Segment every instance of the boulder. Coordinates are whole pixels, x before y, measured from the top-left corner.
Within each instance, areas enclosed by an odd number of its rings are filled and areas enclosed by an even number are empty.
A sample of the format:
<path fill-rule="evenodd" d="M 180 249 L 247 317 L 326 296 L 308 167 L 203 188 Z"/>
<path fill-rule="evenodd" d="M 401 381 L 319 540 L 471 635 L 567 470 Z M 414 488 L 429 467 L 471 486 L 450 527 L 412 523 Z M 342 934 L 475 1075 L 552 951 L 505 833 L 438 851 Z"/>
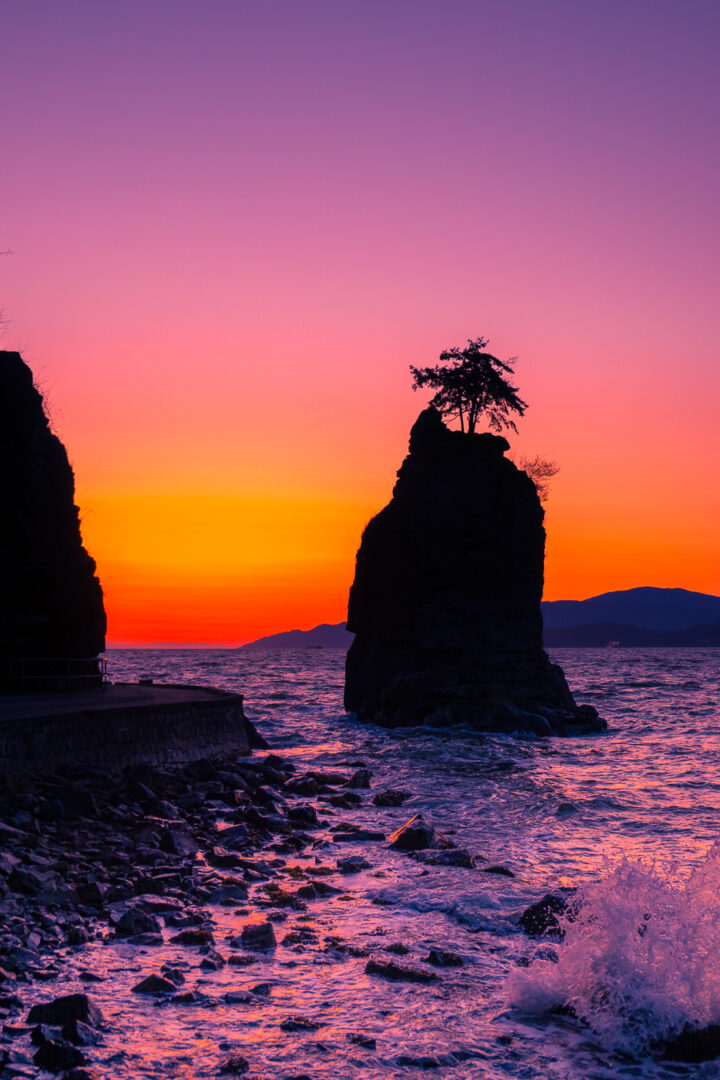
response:
<path fill-rule="evenodd" d="M 390 847 L 396 850 L 407 852 L 423 850 L 432 846 L 435 837 L 434 828 L 423 821 L 422 815 L 418 814 L 413 817 L 396 831 L 388 838 Z"/>
<path fill-rule="evenodd" d="M 559 937 L 563 937 L 563 931 L 558 919 L 559 915 L 565 914 L 568 908 L 567 902 L 561 897 L 551 894 L 546 894 L 541 900 L 529 906 L 519 917 L 519 923 L 527 933 L 533 936 L 545 935 Z"/>
<path fill-rule="evenodd" d="M 418 983 L 428 983 L 436 980 L 437 976 L 433 973 L 389 962 L 378 962 L 370 959 L 365 968 L 365 972 L 383 977 L 393 981 L 402 981 Z"/>
<path fill-rule="evenodd" d="M 154 996 L 174 993 L 178 990 L 176 984 L 163 976 L 153 974 L 148 976 L 132 987 L 132 992 L 139 994 L 151 995 Z"/>
<path fill-rule="evenodd" d="M 240 938 L 242 946 L 248 950 L 257 951 L 262 951 L 275 948 L 277 943 L 273 926 L 270 922 L 248 923 L 243 927 Z"/>
<path fill-rule="evenodd" d="M 28 1024 L 44 1024 L 60 1026 L 75 1020 L 91 1026 L 99 1026 L 103 1021 L 102 1013 L 86 994 L 74 994 L 57 998 L 50 1002 L 35 1005 L 30 1010 L 28 1017 Z"/>
<path fill-rule="evenodd" d="M 44 1041 L 33 1057 L 34 1063 L 39 1067 L 50 1072 L 57 1073 L 65 1071 L 86 1063 L 87 1059 L 83 1053 L 76 1047 L 62 1039 Z"/>
<path fill-rule="evenodd" d="M 562 734 L 599 730 L 605 726 L 593 709 L 576 706 L 561 669 L 550 662 L 542 646 L 541 598 L 543 587 L 545 533 L 542 507 L 532 479 L 504 456 L 509 444 L 501 436 L 450 431 L 434 408 L 423 411 L 410 433 L 410 452 L 399 471 L 391 502 L 366 526 L 357 556 L 355 576 L 349 598 L 348 629 L 356 635 L 346 659 L 345 707 L 359 718 L 391 727 L 422 724 L 437 728 L 460 726 L 511 733 Z"/>

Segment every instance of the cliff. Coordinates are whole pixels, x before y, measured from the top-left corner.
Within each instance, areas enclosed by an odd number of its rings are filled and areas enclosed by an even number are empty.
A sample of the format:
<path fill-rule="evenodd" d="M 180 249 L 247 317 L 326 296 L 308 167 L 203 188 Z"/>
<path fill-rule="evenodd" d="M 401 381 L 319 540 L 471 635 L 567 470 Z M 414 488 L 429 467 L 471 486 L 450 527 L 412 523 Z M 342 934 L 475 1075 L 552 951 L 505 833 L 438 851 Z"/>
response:
<path fill-rule="evenodd" d="M 551 663 L 543 650 L 541 607 L 545 536 L 542 507 L 531 479 L 503 455 L 510 445 L 500 436 L 449 431 L 435 409 L 423 411 L 411 431 L 410 452 L 399 471 L 391 502 L 366 527 L 357 556 L 355 578 L 350 593 L 347 629 L 356 635 L 346 661 L 345 707 L 362 718 L 386 725 L 470 726 L 483 730 L 564 734 L 600 729 L 605 725 L 590 706 L 576 706 L 561 669 Z"/>
<path fill-rule="evenodd" d="M 0 351 L 0 498 L 3 526 L 0 536 L 0 691 L 19 688 L 13 674 L 21 658 L 93 658 L 104 650 L 106 623 L 101 586 L 95 574 L 95 563 L 81 543 L 78 507 L 74 503 L 74 477 L 63 443 L 51 432 L 41 396 L 33 385 L 32 373 L 17 352 Z"/>

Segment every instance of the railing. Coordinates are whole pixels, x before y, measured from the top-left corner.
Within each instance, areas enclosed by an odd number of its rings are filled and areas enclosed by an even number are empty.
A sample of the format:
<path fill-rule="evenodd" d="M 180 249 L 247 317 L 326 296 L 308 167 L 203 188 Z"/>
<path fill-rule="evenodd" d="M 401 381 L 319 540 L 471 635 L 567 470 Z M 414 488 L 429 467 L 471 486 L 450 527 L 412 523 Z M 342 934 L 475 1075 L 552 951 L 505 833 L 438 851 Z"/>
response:
<path fill-rule="evenodd" d="M 29 657 L 10 659 L 10 679 L 12 688 L 25 693 L 35 692 L 81 690 L 96 687 L 103 688 L 108 685 L 107 662 L 105 658 L 86 658 Z"/>

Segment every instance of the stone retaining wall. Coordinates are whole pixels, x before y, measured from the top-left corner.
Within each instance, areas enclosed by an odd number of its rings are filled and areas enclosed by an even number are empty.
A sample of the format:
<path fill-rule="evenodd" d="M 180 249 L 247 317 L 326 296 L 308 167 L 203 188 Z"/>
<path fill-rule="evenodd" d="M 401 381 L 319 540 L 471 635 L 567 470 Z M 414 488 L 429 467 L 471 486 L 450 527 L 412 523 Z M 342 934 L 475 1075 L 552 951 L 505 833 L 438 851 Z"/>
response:
<path fill-rule="evenodd" d="M 217 697 L 208 697 L 206 689 L 202 698 L 159 704 L 106 707 L 64 713 L 4 720 L 0 726 L 0 772 L 14 772 L 20 769 L 53 769 L 60 764 L 114 771 L 129 765 L 142 763 L 157 766 L 185 763 L 199 758 L 250 754 L 252 746 L 263 745 L 252 725 L 243 714 L 243 696 L 217 691 Z"/>

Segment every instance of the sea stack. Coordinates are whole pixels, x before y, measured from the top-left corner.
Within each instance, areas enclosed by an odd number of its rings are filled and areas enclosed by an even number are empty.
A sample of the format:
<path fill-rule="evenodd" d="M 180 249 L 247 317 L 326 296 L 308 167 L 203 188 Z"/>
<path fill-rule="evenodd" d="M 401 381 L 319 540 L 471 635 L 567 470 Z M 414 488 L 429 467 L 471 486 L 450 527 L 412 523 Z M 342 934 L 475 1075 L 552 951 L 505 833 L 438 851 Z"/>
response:
<path fill-rule="evenodd" d="M 504 456 L 510 445 L 502 436 L 449 431 L 437 410 L 430 407 L 422 412 L 411 431 L 409 453 L 401 467 L 390 503 L 370 521 L 363 534 L 349 600 L 348 629 L 356 634 L 346 661 L 345 707 L 362 719 L 388 726 L 426 725 L 434 727 L 464 726 L 486 731 L 565 735 L 601 730 L 605 725 L 591 706 L 577 706 L 560 667 L 551 663 L 543 649 L 541 603 L 544 567 L 544 513 L 532 479 Z"/>
<path fill-rule="evenodd" d="M 0 351 L 0 498 L 3 526 L 0 535 L 0 692 L 22 689 L 45 690 L 75 687 L 68 675 L 82 678 L 84 686 L 97 677 L 97 655 L 105 649 L 106 620 L 100 583 L 95 573 L 95 562 L 82 545 L 78 509 L 74 501 L 74 476 L 63 444 L 51 431 L 40 394 L 34 386 L 32 372 L 17 352 Z"/>

